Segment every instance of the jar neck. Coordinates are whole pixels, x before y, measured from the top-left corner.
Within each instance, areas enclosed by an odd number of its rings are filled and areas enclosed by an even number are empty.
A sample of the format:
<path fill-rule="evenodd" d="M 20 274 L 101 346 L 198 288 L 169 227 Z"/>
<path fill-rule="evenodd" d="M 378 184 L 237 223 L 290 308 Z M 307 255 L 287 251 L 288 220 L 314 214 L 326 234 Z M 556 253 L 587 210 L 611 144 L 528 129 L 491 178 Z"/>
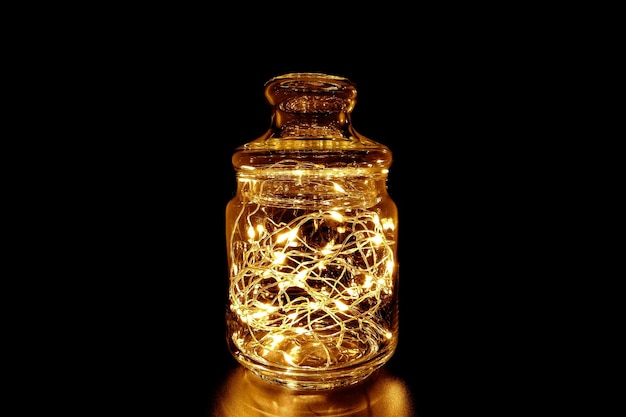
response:
<path fill-rule="evenodd" d="M 271 130 L 273 137 L 290 138 L 320 138 L 337 139 L 348 138 L 352 133 L 350 114 L 354 107 L 356 100 L 356 89 L 353 83 L 345 78 L 323 74 L 313 73 L 293 73 L 273 78 L 266 83 L 265 95 L 273 110 Z"/>

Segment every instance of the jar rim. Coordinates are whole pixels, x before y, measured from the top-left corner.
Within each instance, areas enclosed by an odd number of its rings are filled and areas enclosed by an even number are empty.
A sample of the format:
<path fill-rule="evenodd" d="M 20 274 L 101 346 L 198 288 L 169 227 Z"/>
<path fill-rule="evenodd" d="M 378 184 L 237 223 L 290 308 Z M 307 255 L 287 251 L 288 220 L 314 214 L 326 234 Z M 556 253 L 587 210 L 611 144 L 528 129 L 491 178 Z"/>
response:
<path fill-rule="evenodd" d="M 348 78 L 343 76 L 331 74 L 320 72 L 291 72 L 272 77 L 264 84 L 267 85 L 275 81 L 289 79 L 303 79 L 330 80 L 346 82 L 352 84 L 354 84 Z"/>
<path fill-rule="evenodd" d="M 265 83 L 265 95 L 271 105 L 275 105 L 283 101 L 289 96 L 307 94 L 327 96 L 332 95 L 350 101 L 352 107 L 357 94 L 356 84 L 347 78 L 342 76 L 323 73 L 311 72 L 303 72 L 301 73 L 289 73 L 277 76 L 271 79 Z"/>

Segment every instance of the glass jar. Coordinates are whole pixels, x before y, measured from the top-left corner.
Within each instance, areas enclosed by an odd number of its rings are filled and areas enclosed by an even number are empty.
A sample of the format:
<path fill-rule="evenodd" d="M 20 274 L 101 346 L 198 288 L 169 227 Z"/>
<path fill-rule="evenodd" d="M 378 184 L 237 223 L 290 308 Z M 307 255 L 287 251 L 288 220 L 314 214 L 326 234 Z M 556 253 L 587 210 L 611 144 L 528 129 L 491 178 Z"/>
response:
<path fill-rule="evenodd" d="M 232 159 L 237 181 L 236 194 L 226 207 L 226 237 L 229 278 L 229 301 L 226 313 L 228 347 L 236 360 L 261 378 L 293 389 L 319 390 L 351 385 L 362 381 L 386 363 L 395 352 L 398 338 L 398 268 L 397 251 L 398 217 L 397 207 L 388 194 L 386 185 L 392 154 L 389 148 L 356 132 L 351 123 L 350 114 L 354 107 L 357 93 L 354 83 L 343 77 L 319 73 L 291 73 L 271 78 L 265 85 L 265 95 L 272 108 L 271 126 L 264 135 L 235 149 Z"/>

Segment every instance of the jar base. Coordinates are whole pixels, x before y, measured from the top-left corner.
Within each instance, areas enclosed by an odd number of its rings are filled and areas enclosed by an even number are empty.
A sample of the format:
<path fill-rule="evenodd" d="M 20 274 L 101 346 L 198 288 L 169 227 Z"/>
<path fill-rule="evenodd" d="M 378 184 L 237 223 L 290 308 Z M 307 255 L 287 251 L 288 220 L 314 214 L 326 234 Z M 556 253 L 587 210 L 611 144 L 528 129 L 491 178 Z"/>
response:
<path fill-rule="evenodd" d="M 380 352 L 376 358 L 365 363 L 332 369 L 317 369 L 313 368 L 299 369 L 277 367 L 266 364 L 257 363 L 234 351 L 232 353 L 236 360 L 253 374 L 267 382 L 297 391 L 314 391 L 331 390 L 355 385 L 366 380 L 389 360 L 394 353 L 396 347 L 388 346 L 387 350 Z"/>

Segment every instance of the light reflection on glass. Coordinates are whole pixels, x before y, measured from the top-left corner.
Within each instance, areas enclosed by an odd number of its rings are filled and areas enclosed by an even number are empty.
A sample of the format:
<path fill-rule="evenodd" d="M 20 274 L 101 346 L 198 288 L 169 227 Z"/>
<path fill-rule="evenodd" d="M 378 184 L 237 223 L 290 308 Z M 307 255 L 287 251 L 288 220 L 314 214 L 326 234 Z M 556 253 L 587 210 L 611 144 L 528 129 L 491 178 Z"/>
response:
<path fill-rule="evenodd" d="M 216 395 L 211 417 L 304 417 L 313 416 L 358 417 L 415 417 L 412 401 L 408 388 L 402 380 L 389 374 L 384 368 L 363 382 L 355 386 L 328 391 L 294 391 L 264 381 L 242 367 L 237 367 L 227 377 L 224 384 Z"/>

